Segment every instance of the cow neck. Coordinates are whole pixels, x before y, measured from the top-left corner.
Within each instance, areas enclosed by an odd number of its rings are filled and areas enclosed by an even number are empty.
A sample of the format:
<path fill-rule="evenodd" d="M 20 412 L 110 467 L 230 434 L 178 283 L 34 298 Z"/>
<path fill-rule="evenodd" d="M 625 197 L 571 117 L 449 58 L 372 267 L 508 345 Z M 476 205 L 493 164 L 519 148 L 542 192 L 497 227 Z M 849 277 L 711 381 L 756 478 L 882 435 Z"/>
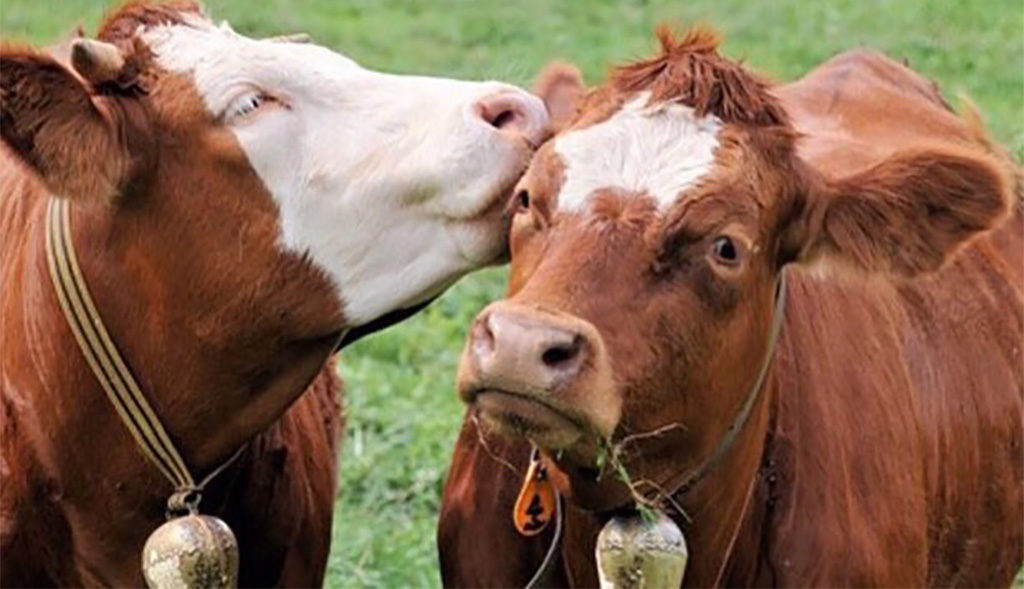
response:
<path fill-rule="evenodd" d="M 140 451 L 174 487 L 174 492 L 167 501 L 168 514 L 196 513 L 203 488 L 238 458 L 246 446 L 244 442 L 224 461 L 211 470 L 198 482 L 129 367 L 121 352 L 114 343 L 97 308 L 79 263 L 71 231 L 70 204 L 66 199 L 50 196 L 47 207 L 45 228 L 47 263 L 51 279 L 65 319 L 86 362 L 124 426 L 128 430 Z"/>
<path fill-rule="evenodd" d="M 667 494 L 673 505 L 679 505 L 686 494 L 693 489 L 722 463 L 745 430 L 748 422 L 763 395 L 762 391 L 766 386 L 767 377 L 773 362 L 782 324 L 784 319 L 787 294 L 784 270 L 779 276 L 775 289 L 774 307 L 767 348 L 756 378 L 736 416 L 714 449 L 700 465 L 683 476 L 680 482 L 670 486 L 671 491 Z M 735 548 L 738 536 L 749 515 L 750 508 L 756 485 L 756 477 L 752 477 L 744 489 L 739 511 L 720 556 L 718 566 L 712 569 L 713 586 L 719 586 Z M 691 546 L 691 550 L 699 550 L 698 546 Z"/>
<path fill-rule="evenodd" d="M 144 455 L 174 486 L 175 492 L 168 501 L 168 512 L 196 512 L 202 488 L 238 456 L 241 449 L 198 484 L 125 362 L 109 335 L 96 307 L 81 271 L 71 236 L 69 206 L 66 200 L 52 197 L 48 201 L 46 217 L 46 248 L 48 268 L 64 316 L 86 361 L 114 409 Z"/>
<path fill-rule="evenodd" d="M 684 476 L 680 482 L 668 487 L 673 490 L 667 495 L 674 497 L 684 495 L 711 472 L 724 458 L 729 452 L 742 432 L 761 395 L 767 375 L 771 366 L 785 313 L 786 293 L 786 283 L 784 271 L 780 275 L 775 287 L 774 307 L 767 348 L 754 383 L 747 394 L 739 411 L 719 441 L 715 448 L 701 464 Z"/>
<path fill-rule="evenodd" d="M 772 319 L 766 351 L 758 372 L 757 377 L 749 390 L 739 411 L 714 449 L 702 463 L 696 468 L 679 474 L 682 478 L 677 484 L 667 486 L 668 491 L 665 495 L 674 506 L 679 504 L 678 500 L 714 471 L 723 461 L 745 430 L 746 425 L 762 397 L 762 390 L 766 387 L 767 377 L 774 359 L 778 340 L 785 315 L 785 307 L 787 296 L 786 278 L 784 272 L 780 274 L 776 284 Z M 739 533 L 748 516 L 755 487 L 753 479 L 744 491 L 743 502 L 734 528 L 730 534 L 721 561 L 713 572 L 716 587 L 720 581 L 729 561 Z M 546 558 L 533 575 L 534 579 L 546 579 L 551 573 L 554 565 Z M 549 554 L 561 542 L 562 526 L 560 524 L 549 550 Z M 691 546 L 691 550 L 697 547 Z"/>

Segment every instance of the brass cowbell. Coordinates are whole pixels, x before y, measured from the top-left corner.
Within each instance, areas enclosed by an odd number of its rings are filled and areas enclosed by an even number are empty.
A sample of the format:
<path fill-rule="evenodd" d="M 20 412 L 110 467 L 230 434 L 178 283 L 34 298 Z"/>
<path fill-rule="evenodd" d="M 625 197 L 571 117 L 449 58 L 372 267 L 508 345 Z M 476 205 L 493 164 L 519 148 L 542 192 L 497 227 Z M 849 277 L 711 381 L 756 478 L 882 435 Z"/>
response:
<path fill-rule="evenodd" d="M 595 553 L 601 589 L 636 589 L 677 588 L 681 586 L 688 558 L 688 552 L 684 536 L 675 522 L 658 511 L 656 520 L 648 521 L 639 514 L 613 517 L 602 529 L 598 537 Z"/>
<path fill-rule="evenodd" d="M 147 586 L 153 589 L 237 588 L 239 555 L 236 538 L 227 524 L 222 520 L 212 516 L 191 513 L 169 520 L 152 533 L 147 540 L 142 552 L 142 569 Z"/>

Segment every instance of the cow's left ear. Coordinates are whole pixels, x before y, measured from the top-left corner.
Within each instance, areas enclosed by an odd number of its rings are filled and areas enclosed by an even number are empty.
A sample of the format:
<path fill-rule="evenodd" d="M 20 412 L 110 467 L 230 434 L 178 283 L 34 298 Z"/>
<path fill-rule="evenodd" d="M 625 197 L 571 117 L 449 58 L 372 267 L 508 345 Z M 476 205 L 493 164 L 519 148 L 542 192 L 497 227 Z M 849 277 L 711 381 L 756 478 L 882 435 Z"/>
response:
<path fill-rule="evenodd" d="M 579 99 L 583 92 L 584 86 L 581 72 L 576 66 L 562 61 L 552 61 L 546 65 L 538 76 L 534 86 L 534 92 L 543 100 L 548 111 L 553 130 L 557 131 L 570 122 L 576 115 Z"/>
<path fill-rule="evenodd" d="M 975 235 L 996 226 L 1009 211 L 1012 191 L 1006 165 L 988 155 L 966 149 L 942 147 L 900 152 L 866 170 L 838 180 L 817 179 L 808 183 L 806 200 L 784 239 L 797 250 L 796 261 L 803 263 L 836 263 L 868 273 L 888 273 L 908 277 L 940 268 L 948 257 Z"/>

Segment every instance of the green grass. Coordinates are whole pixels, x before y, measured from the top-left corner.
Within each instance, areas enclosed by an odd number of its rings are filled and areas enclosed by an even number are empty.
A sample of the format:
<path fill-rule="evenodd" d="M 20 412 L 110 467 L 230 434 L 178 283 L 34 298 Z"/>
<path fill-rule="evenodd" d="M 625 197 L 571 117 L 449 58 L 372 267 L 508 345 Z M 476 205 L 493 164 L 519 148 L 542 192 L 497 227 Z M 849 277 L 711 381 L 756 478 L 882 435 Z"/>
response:
<path fill-rule="evenodd" d="M 743 58 L 752 67 L 783 81 L 797 76 L 838 51 L 865 44 L 909 60 L 912 67 L 941 83 L 950 98 L 961 92 L 971 95 L 986 115 L 996 137 L 1024 157 L 1024 9 L 1019 0 L 949 0 L 925 2 L 898 0 L 777 1 L 729 0 L 622 1 L 532 0 L 510 1 L 322 0 L 207 0 L 214 18 L 229 20 L 238 31 L 256 36 L 306 31 L 321 43 L 341 50 L 369 67 L 397 72 L 411 72 L 469 78 L 497 78 L 525 85 L 549 59 L 559 57 L 578 63 L 590 82 L 600 81 L 610 63 L 646 55 L 652 47 L 651 31 L 657 22 L 713 24 L 726 34 L 725 53 Z M 504 271 L 492 269 L 467 278 L 420 316 L 357 344 L 344 353 L 339 368 L 346 381 L 347 424 L 328 587 L 380 587 L 433 586 L 439 584 L 434 543 L 434 529 L 441 487 L 462 410 L 453 392 L 454 371 L 467 324 L 480 308 L 503 292 Z M 108 3 L 90 0 L 1 0 L 0 37 L 50 43 L 82 21 L 91 32 Z"/>

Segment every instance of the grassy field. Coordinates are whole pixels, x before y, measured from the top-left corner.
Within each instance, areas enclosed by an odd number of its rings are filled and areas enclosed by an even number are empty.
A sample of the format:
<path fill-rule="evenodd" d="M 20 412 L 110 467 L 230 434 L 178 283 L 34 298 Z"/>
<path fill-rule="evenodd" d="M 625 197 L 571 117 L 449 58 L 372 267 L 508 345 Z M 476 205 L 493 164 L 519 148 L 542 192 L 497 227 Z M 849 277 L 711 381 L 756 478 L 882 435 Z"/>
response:
<path fill-rule="evenodd" d="M 726 33 L 725 53 L 744 59 L 752 67 L 783 81 L 797 76 L 842 49 L 867 44 L 909 61 L 912 66 L 940 83 L 950 98 L 965 92 L 981 106 L 996 136 L 1021 157 L 1024 151 L 1024 8 L 1019 0 L 947 0 L 926 2 L 903 0 L 777 0 L 771 3 L 746 0 L 607 1 L 547 0 L 420 1 L 408 0 L 207 0 L 214 18 L 229 20 L 237 30 L 254 36 L 306 31 L 319 42 L 345 52 L 368 67 L 396 72 L 412 72 L 468 78 L 497 78 L 525 85 L 550 58 L 560 57 L 579 64 L 590 82 L 602 79 L 609 63 L 646 55 L 652 46 L 651 31 L 656 23 L 710 23 Z M 503 292 L 504 271 L 493 269 L 468 277 L 420 316 L 353 346 L 340 359 L 339 369 L 346 381 L 348 420 L 328 582 L 329 587 L 388 587 L 433 586 L 439 584 L 434 543 L 435 518 L 449 455 L 463 413 L 451 386 L 466 327 L 479 308 Z M 0 37 L 49 44 L 81 21 L 91 33 L 109 2 L 93 0 L 1 0 Z"/>

